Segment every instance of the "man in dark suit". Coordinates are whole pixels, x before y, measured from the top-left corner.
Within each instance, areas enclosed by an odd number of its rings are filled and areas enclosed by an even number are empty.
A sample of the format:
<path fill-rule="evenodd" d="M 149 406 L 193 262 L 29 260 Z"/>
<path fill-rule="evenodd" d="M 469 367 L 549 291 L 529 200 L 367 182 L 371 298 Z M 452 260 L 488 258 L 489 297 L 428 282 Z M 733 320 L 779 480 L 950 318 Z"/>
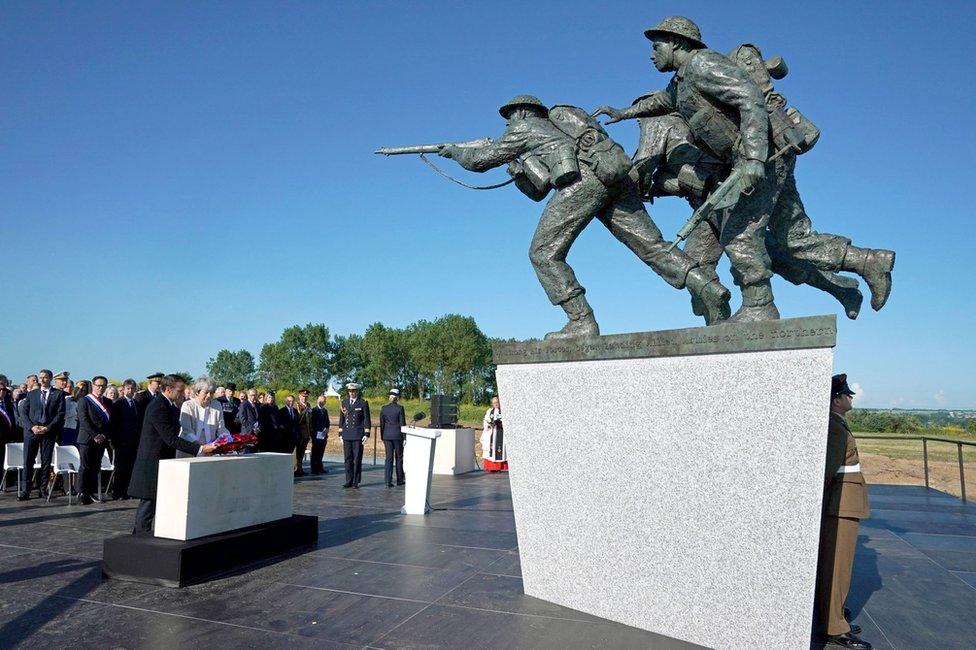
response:
<path fill-rule="evenodd" d="M 77 405 L 78 431 L 77 443 L 81 464 L 77 480 L 77 488 L 79 495 L 79 502 L 84 505 L 102 501 L 97 491 L 97 480 L 102 458 L 109 439 L 111 423 L 110 403 L 103 397 L 108 383 L 107 378 L 103 376 L 97 376 L 92 379 L 92 392 L 80 400 Z"/>
<path fill-rule="evenodd" d="M 155 396 L 159 393 L 159 388 L 163 373 L 158 372 L 152 374 L 147 377 L 147 388 L 136 393 L 134 399 L 139 411 L 139 419 L 140 432 L 146 409 Z"/>
<path fill-rule="evenodd" d="M 258 435 L 260 438 L 259 427 L 259 407 L 256 390 L 252 388 L 247 391 L 247 399 L 242 402 L 238 408 L 237 414 L 235 420 L 239 426 L 241 433 Z"/>
<path fill-rule="evenodd" d="M 363 444 L 368 436 L 371 423 L 369 404 L 359 397 L 360 385 L 356 383 L 350 383 L 346 385 L 348 392 L 348 397 L 342 401 L 340 408 L 339 425 L 343 442 L 346 479 L 343 488 L 358 488 L 361 481 L 361 475 Z"/>
<path fill-rule="evenodd" d="M 395 388 L 389 391 L 389 402 L 382 407 L 380 417 L 380 433 L 385 449 L 385 481 L 388 487 L 394 487 L 393 478 L 394 463 L 396 467 L 396 485 L 404 485 L 405 479 L 403 468 L 403 457 L 405 434 L 401 428 L 406 425 L 404 408 L 398 403 L 400 391 Z"/>
<path fill-rule="evenodd" d="M 281 430 L 281 435 L 278 451 L 282 453 L 294 453 L 299 437 L 299 413 L 294 404 L 294 397 L 288 394 L 285 406 L 281 407 L 278 412 L 279 423 Z M 297 477 L 298 474 L 298 468 L 294 468 L 294 472 Z"/>
<path fill-rule="evenodd" d="M 175 402 L 184 393 L 185 381 L 176 375 L 167 375 L 161 378 L 159 385 L 160 391 L 146 407 L 136 461 L 128 488 L 128 495 L 140 498 L 135 518 L 134 535 L 151 535 L 154 521 L 157 491 L 158 466 L 160 460 L 173 459 L 177 450 L 194 456 L 211 454 L 215 450 L 212 444 L 203 445 L 180 438 L 180 411 Z"/>
<path fill-rule="evenodd" d="M 112 492 L 114 500 L 129 499 L 127 490 L 136 456 L 141 430 L 139 411 L 134 398 L 137 386 L 133 379 L 127 379 L 123 382 L 121 396 L 113 403 L 111 409 L 112 425 L 110 438 L 114 452 L 114 461 L 115 471 Z"/>
<path fill-rule="evenodd" d="M 328 437 L 328 431 L 331 425 L 329 414 L 325 407 L 325 395 L 318 396 L 317 405 L 311 411 L 312 441 L 310 464 L 311 474 L 324 474 L 328 472 L 323 463 L 323 459 Z"/>
<path fill-rule="evenodd" d="M 13 401 L 8 378 L 0 373 L 0 468 L 5 458 L 5 444 L 19 442 L 23 440 L 22 430 L 17 423 L 16 406 Z M 0 490 L 5 490 L 8 485 L 0 484 Z M 9 481 L 16 478 L 12 475 L 5 480 Z"/>
<path fill-rule="evenodd" d="M 282 448 L 280 424 L 274 391 L 268 390 L 261 397 L 258 404 L 258 447 L 260 451 L 280 453 Z"/>
<path fill-rule="evenodd" d="M 33 487 L 39 490 L 41 497 L 46 496 L 46 482 L 50 473 L 54 446 L 60 438 L 65 419 L 65 393 L 50 386 L 54 374 L 49 370 L 45 369 L 38 372 L 39 387 L 31 391 L 25 399 L 23 427 L 24 431 L 25 469 L 24 473 L 26 477 L 28 469 L 33 467 L 36 457 L 40 453 L 40 469 L 33 472 Z M 19 500 L 29 499 L 31 488 L 27 485 L 22 485 Z"/>
<path fill-rule="evenodd" d="M 299 389 L 299 396 L 298 401 L 295 405 L 298 415 L 296 445 L 294 452 L 295 454 L 295 477 L 304 476 L 303 462 L 307 448 L 312 436 L 312 419 L 311 408 L 308 402 L 309 389 L 305 388 Z"/>
<path fill-rule="evenodd" d="M 223 413 L 226 428 L 231 433 L 241 433 L 241 424 L 237 421 L 237 415 L 241 405 L 241 400 L 237 399 L 233 394 L 237 391 L 235 382 L 228 382 L 226 387 L 225 394 L 215 399 L 213 406 L 220 409 Z"/>

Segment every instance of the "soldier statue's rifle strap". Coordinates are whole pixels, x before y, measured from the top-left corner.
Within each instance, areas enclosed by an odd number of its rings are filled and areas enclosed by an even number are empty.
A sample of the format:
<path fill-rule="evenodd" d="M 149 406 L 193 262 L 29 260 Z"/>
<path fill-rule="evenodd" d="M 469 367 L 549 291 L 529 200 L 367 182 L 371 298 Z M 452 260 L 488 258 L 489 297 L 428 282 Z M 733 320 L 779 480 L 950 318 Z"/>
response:
<path fill-rule="evenodd" d="M 435 165 L 427 158 L 425 154 L 420 154 L 420 158 L 431 168 L 437 173 L 448 180 L 469 189 L 478 190 L 488 190 L 500 188 L 512 183 L 515 179 L 513 178 L 501 183 L 485 186 L 475 186 L 454 178 L 449 175 Z"/>

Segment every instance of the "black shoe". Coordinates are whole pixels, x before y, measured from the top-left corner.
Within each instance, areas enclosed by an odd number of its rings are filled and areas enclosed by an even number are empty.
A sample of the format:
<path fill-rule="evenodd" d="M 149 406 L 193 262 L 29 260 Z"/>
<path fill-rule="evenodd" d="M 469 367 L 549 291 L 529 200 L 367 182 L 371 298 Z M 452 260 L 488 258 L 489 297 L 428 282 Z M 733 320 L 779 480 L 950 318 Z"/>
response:
<path fill-rule="evenodd" d="M 394 483 L 390 482 L 392 483 L 387 483 L 387 487 L 389 488 L 393 488 L 394 487 Z"/>
<path fill-rule="evenodd" d="M 873 645 L 861 639 L 856 634 L 850 633 L 841 635 L 828 635 L 826 638 L 828 646 L 834 646 L 854 649 L 855 650 L 872 650 Z"/>
<path fill-rule="evenodd" d="M 94 500 L 88 495 L 83 493 L 78 497 L 78 502 L 82 505 L 88 505 L 94 503 Z"/>
<path fill-rule="evenodd" d="M 343 485 L 343 488 L 352 488 L 353 486 L 353 484 L 351 483 L 347 483 Z"/>
<path fill-rule="evenodd" d="M 26 501 L 30 499 L 31 498 L 29 494 L 30 493 L 25 493 L 23 494 L 22 494 L 17 497 L 18 501 Z"/>
<path fill-rule="evenodd" d="M 396 486 L 403 486 L 405 485 L 405 481 L 401 481 L 396 483 Z"/>

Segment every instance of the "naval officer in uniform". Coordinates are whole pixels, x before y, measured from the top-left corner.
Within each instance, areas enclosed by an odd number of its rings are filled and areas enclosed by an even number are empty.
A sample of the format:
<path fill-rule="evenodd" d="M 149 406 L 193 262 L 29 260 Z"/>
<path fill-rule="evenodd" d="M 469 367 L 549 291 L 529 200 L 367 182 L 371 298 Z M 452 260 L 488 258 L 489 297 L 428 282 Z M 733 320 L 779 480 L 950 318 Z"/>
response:
<path fill-rule="evenodd" d="M 403 469 L 403 455 L 405 435 L 401 428 L 406 425 L 405 412 L 403 406 L 398 403 L 400 393 L 399 389 L 394 388 L 389 391 L 389 402 L 382 407 L 380 417 L 380 432 L 385 448 L 385 480 L 387 487 L 394 487 L 393 478 L 394 462 L 396 466 L 396 485 L 405 485 L 405 477 Z"/>
<path fill-rule="evenodd" d="M 348 397 L 341 402 L 340 409 L 339 421 L 340 433 L 343 443 L 346 478 L 344 488 L 358 488 L 361 480 L 362 456 L 364 443 L 369 434 L 371 423 L 369 404 L 359 396 L 361 386 L 357 383 L 350 383 L 346 385 Z"/>
<path fill-rule="evenodd" d="M 816 592 L 816 607 L 821 631 L 826 635 L 828 645 L 864 650 L 871 650 L 872 645 L 859 637 L 861 627 L 848 623 L 844 604 L 850 587 L 859 521 L 870 515 L 865 479 L 861 471 L 856 443 L 844 416 L 851 410 L 854 393 L 849 387 L 846 373 L 832 377 L 821 535 Z"/>

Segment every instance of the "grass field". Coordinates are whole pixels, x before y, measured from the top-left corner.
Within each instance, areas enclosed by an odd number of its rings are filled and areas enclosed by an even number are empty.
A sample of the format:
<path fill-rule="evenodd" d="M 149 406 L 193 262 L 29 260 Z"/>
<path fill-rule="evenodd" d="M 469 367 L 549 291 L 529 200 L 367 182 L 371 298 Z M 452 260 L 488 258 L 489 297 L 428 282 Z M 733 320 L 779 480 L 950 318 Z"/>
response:
<path fill-rule="evenodd" d="M 966 442 L 976 442 L 976 436 L 957 427 L 951 427 L 944 429 L 926 429 L 922 434 L 876 433 L 855 433 L 866 479 L 871 483 L 888 483 L 924 485 L 925 479 L 922 441 L 909 439 L 914 436 L 922 435 Z M 928 454 L 929 486 L 957 496 L 961 494 L 958 455 L 958 446 L 952 442 L 928 440 Z M 963 445 L 963 461 L 967 498 L 976 499 L 976 446 Z"/>

